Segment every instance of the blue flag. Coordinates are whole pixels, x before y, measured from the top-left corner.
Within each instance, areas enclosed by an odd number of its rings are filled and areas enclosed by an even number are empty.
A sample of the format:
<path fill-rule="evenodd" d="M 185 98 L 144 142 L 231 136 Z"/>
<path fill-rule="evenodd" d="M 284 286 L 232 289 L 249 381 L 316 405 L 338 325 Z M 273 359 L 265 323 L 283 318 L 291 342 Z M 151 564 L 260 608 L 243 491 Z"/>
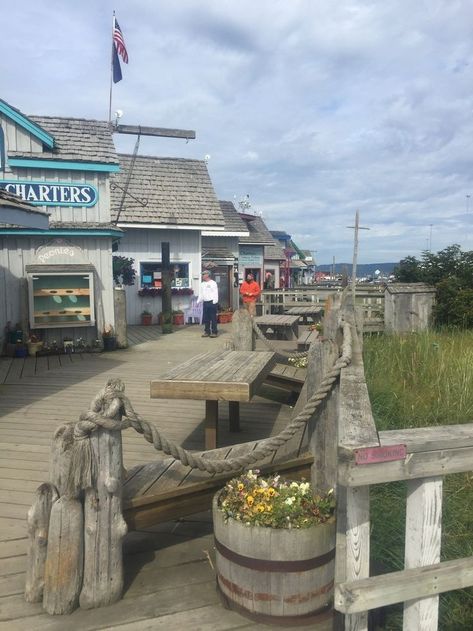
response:
<path fill-rule="evenodd" d="M 112 61 L 113 73 L 113 82 L 116 83 L 122 80 L 122 75 L 121 68 L 116 47 L 117 46 L 113 45 Z"/>

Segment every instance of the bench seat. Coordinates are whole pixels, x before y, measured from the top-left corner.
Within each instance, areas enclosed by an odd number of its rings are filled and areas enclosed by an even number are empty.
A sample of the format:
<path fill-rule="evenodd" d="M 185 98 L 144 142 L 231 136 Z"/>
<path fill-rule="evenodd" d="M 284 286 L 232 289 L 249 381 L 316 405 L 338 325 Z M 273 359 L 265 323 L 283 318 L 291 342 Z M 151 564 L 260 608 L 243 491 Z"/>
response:
<path fill-rule="evenodd" d="M 314 342 L 317 338 L 320 333 L 316 330 L 304 330 L 299 336 L 297 342 L 297 351 L 302 352 L 308 350 L 310 344 Z"/>

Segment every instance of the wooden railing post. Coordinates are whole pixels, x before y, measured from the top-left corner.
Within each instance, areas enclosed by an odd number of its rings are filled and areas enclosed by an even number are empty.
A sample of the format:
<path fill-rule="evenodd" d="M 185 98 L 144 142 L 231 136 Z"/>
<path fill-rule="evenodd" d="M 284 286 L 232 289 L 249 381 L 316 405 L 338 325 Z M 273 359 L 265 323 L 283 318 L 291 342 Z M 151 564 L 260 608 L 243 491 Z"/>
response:
<path fill-rule="evenodd" d="M 252 324 L 252 320 L 249 313 L 246 309 L 239 309 L 234 312 L 232 322 L 232 334 L 234 349 L 244 351 L 255 350 L 255 335 Z"/>
<path fill-rule="evenodd" d="M 85 609 L 108 605 L 120 599 L 122 595 L 124 578 L 123 567 L 122 540 L 128 530 L 122 514 L 122 476 L 123 468 L 121 431 L 112 431 L 104 429 L 97 429 L 90 438 L 97 465 L 98 473 L 96 487 L 87 489 L 85 493 L 84 506 L 84 573 L 83 584 L 80 596 L 80 606 Z"/>

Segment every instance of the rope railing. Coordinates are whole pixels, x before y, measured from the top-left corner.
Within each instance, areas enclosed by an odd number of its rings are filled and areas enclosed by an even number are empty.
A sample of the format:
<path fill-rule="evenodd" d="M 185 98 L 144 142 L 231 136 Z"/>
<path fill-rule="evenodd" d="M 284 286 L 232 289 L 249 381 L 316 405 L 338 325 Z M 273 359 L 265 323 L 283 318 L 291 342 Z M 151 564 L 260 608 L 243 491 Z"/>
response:
<path fill-rule="evenodd" d="M 308 356 L 308 351 L 297 352 L 291 351 L 285 351 L 281 349 L 276 348 L 264 334 L 256 322 L 254 318 L 252 318 L 252 326 L 257 336 L 269 349 L 282 357 L 286 359 L 296 359 L 306 357 Z"/>
<path fill-rule="evenodd" d="M 155 425 L 142 418 L 134 409 L 129 399 L 124 393 L 125 387 L 120 379 L 109 380 L 104 389 L 99 392 L 92 402 L 89 410 L 81 415 L 79 421 L 68 429 L 69 434 L 64 440 L 73 440 L 69 472 L 66 483 L 67 494 L 74 498 L 84 489 L 93 486 L 96 478 L 96 465 L 90 442 L 90 435 L 99 428 L 115 431 L 122 431 L 130 427 L 139 433 L 158 450 L 180 461 L 183 465 L 213 474 L 227 472 L 238 472 L 268 456 L 288 441 L 305 425 L 329 394 L 342 369 L 350 364 L 352 353 L 352 338 L 350 325 L 344 321 L 342 325 L 343 333 L 342 353 L 325 373 L 316 391 L 307 401 L 302 409 L 280 434 L 261 441 L 255 449 L 249 448 L 249 452 L 230 459 L 211 459 L 206 454 L 189 451 L 164 436 Z M 121 415 L 121 420 L 115 420 Z"/>

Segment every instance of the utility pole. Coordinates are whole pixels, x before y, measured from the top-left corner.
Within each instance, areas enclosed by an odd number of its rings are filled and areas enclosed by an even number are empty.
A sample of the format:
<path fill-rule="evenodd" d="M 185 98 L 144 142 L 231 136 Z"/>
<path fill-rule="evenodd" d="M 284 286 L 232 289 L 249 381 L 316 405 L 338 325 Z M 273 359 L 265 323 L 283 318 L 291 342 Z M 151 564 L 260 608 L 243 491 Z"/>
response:
<path fill-rule="evenodd" d="M 363 227 L 359 225 L 359 210 L 357 210 L 355 216 L 355 226 L 349 226 L 346 228 L 354 229 L 354 247 L 353 252 L 352 275 L 352 294 L 353 308 L 355 308 L 356 286 L 356 273 L 358 253 L 359 235 L 359 229 L 367 230 L 371 229 L 367 227 Z"/>
<path fill-rule="evenodd" d="M 433 224 L 430 224 L 429 242 L 429 252 L 433 251 L 432 250 L 432 232 Z"/>

